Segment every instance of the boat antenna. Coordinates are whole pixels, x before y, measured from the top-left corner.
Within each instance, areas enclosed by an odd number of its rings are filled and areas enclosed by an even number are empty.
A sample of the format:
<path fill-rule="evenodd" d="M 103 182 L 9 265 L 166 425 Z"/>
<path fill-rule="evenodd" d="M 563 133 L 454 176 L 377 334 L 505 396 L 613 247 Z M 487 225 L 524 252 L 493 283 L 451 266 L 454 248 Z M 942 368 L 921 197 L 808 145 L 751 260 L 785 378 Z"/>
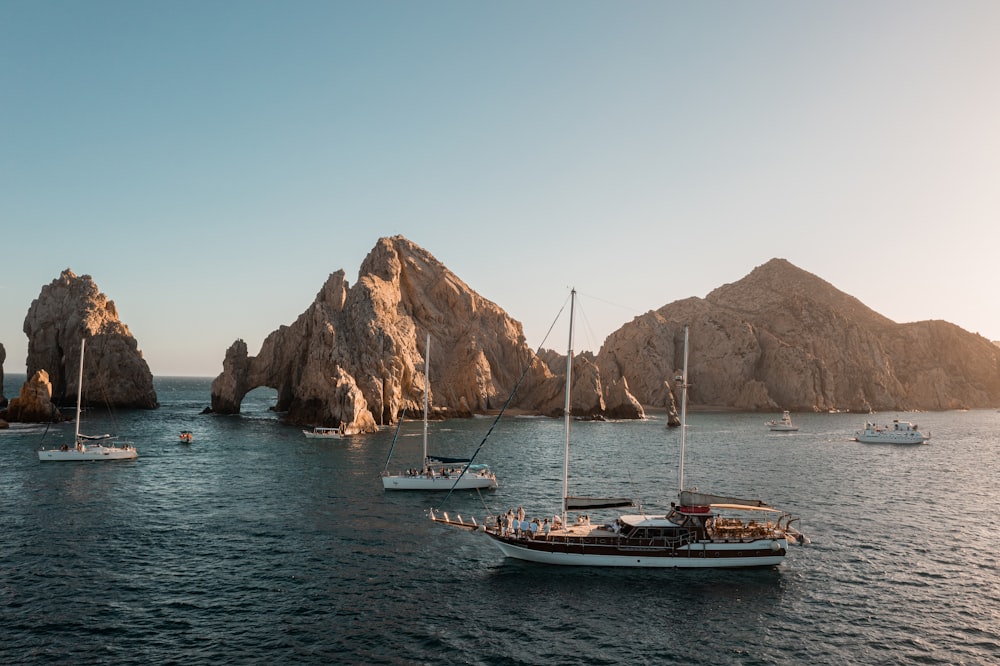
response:
<path fill-rule="evenodd" d="M 686 416 L 687 394 L 689 386 L 688 381 L 688 356 L 689 326 L 685 324 L 684 334 L 683 370 L 681 376 L 676 379 L 680 381 L 681 393 L 681 438 L 680 457 L 678 469 L 678 477 L 679 491 L 684 491 L 684 463 L 686 443 Z"/>
<path fill-rule="evenodd" d="M 564 410 L 565 428 L 564 484 L 563 491 L 562 524 L 567 525 L 567 517 L 569 461 L 569 452 L 571 417 L 571 381 L 573 357 L 573 328 L 576 291 L 574 286 L 571 291 L 569 322 L 569 335 L 567 357 L 566 380 Z"/>

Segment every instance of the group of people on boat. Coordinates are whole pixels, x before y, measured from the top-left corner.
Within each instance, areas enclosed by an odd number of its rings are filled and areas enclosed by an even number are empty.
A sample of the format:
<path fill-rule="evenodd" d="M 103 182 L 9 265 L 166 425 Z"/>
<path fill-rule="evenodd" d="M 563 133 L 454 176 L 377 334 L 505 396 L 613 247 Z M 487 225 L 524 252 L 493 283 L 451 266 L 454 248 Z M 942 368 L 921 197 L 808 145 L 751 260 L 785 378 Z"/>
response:
<path fill-rule="evenodd" d="M 754 520 L 745 523 L 741 520 L 733 518 L 725 518 L 720 515 L 707 520 L 705 526 L 709 537 L 726 541 L 752 541 L 757 539 L 766 538 L 773 530 L 774 526 L 771 522 L 760 523 Z"/>
<path fill-rule="evenodd" d="M 422 476 L 428 478 L 441 477 L 446 479 L 461 475 L 462 468 L 448 468 L 442 467 L 436 471 L 431 466 L 427 466 L 420 470 L 413 468 L 406 469 L 407 476 L 414 477 L 418 477 Z"/>
<path fill-rule="evenodd" d="M 540 536 L 547 539 L 551 530 L 561 528 L 562 524 L 560 516 L 553 516 L 551 520 L 547 517 L 543 519 L 535 518 L 527 521 L 525 514 L 523 507 L 519 507 L 515 510 L 513 508 L 496 516 L 496 532 L 503 536 L 511 536 L 517 538 L 534 539 Z"/>

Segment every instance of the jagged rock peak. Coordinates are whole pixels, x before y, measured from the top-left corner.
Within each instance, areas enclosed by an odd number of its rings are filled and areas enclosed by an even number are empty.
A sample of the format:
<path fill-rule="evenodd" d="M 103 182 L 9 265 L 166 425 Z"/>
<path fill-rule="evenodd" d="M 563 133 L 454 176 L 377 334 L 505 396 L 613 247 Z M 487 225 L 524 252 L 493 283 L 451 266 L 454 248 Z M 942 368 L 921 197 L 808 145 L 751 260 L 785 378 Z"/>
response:
<path fill-rule="evenodd" d="M 500 307 L 479 295 L 427 251 L 402 236 L 380 239 L 361 264 L 357 284 L 349 286 L 341 269 L 331 275 L 311 306 L 292 324 L 271 332 L 254 358 L 246 356 L 245 346 L 237 342 L 227 353 L 222 374 L 212 383 L 212 410 L 225 413 L 237 411 L 245 393 L 263 384 L 278 389 L 278 408 L 290 423 L 335 426 L 343 423 L 348 432 L 364 432 L 396 421 L 402 411 L 418 412 L 428 384 L 425 368 L 427 333 L 431 337 L 430 366 L 432 405 L 445 414 L 464 415 L 498 408 L 506 401 L 522 374 L 528 373 L 511 406 L 547 412 L 561 406 L 552 374 L 526 344 L 521 324 L 508 316 Z M 612 382 L 617 397 L 625 401 L 623 387 Z M 603 404 L 599 396 L 591 398 L 586 404 Z"/>
<path fill-rule="evenodd" d="M 28 338 L 27 375 L 31 377 L 40 370 L 46 370 L 51 381 L 53 395 L 56 400 L 76 400 L 81 339 L 87 339 L 84 369 L 84 403 L 130 408 L 155 408 L 158 404 L 150 371 L 128 327 L 120 320 L 115 304 L 102 293 L 89 275 L 76 276 L 68 267 L 59 277 L 44 287 L 29 308 L 22 328 Z"/>
<path fill-rule="evenodd" d="M 11 400 L 3 416 L 8 422 L 40 423 L 57 422 L 62 420 L 59 410 L 52 402 L 52 389 L 48 375 L 45 370 L 39 370 L 30 377 L 22 386 L 19 395 Z"/>
<path fill-rule="evenodd" d="M 741 280 L 718 287 L 704 298 L 711 303 L 738 311 L 761 312 L 807 307 L 807 304 L 834 310 L 847 318 L 870 325 L 893 325 L 892 321 L 867 307 L 858 299 L 845 293 L 819 277 L 794 265 L 785 259 L 774 258 L 764 264 L 756 267 Z"/>

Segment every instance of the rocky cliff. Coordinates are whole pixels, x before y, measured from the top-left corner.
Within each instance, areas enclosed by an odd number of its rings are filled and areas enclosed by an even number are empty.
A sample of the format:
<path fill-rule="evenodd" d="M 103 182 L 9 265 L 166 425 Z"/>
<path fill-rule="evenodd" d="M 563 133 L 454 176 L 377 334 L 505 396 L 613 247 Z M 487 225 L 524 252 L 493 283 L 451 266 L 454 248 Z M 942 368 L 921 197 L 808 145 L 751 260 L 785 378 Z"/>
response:
<path fill-rule="evenodd" d="M 423 368 L 427 333 L 431 335 L 430 368 L 432 405 L 450 415 L 466 415 L 501 408 L 523 376 L 511 406 L 554 415 L 563 409 L 563 388 L 558 376 L 527 346 L 521 326 L 495 304 L 480 296 L 425 250 L 401 236 L 380 239 L 361 265 L 357 285 L 349 285 L 342 270 L 331 274 L 312 304 L 293 323 L 271 332 L 253 358 L 242 340 L 236 341 L 226 353 L 222 372 L 212 383 L 212 410 L 219 413 L 236 413 L 245 394 L 260 385 L 278 389 L 278 409 L 289 423 L 334 426 L 343 423 L 348 433 L 365 432 L 395 421 L 402 410 L 420 411 L 427 382 Z M 641 408 L 628 392 L 625 382 L 612 381 L 606 393 L 596 375 L 596 365 L 591 375 L 578 374 L 572 393 L 575 413 L 641 416 Z M 581 369 L 589 362 L 580 358 Z"/>
<path fill-rule="evenodd" d="M 120 321 L 115 304 L 102 293 L 89 275 L 78 276 L 67 268 L 58 278 L 42 288 L 39 297 L 32 302 L 24 322 L 23 329 L 28 338 L 27 374 L 29 378 L 45 370 L 51 383 L 52 397 L 61 404 L 73 404 L 76 400 L 79 363 L 82 337 L 87 339 L 84 372 L 84 392 L 82 398 L 83 404 L 127 408 L 155 408 L 158 404 L 151 373 L 127 326 Z"/>
<path fill-rule="evenodd" d="M 0 343 L 0 408 L 4 407 L 7 403 L 7 398 L 5 397 L 3 388 L 4 384 L 4 371 L 3 367 L 6 357 L 6 352 L 2 343 Z"/>
<path fill-rule="evenodd" d="M 985 407 L 1000 405 L 1000 350 L 988 340 L 940 320 L 897 325 L 821 279 L 779 258 L 758 267 L 740 281 L 717 288 L 705 297 L 681 300 L 636 318 L 608 337 L 596 360 L 603 377 L 623 376 L 642 405 L 665 406 L 674 398 L 669 380 L 682 364 L 683 327 L 689 323 L 691 332 L 689 367 L 691 404 L 752 410 L 926 410 Z"/>
<path fill-rule="evenodd" d="M 58 422 L 63 419 L 57 407 L 52 401 L 52 389 L 47 372 L 43 370 L 38 370 L 23 385 L 18 396 L 10 400 L 9 404 L 3 415 L 4 420 L 11 422 L 38 423 Z"/>

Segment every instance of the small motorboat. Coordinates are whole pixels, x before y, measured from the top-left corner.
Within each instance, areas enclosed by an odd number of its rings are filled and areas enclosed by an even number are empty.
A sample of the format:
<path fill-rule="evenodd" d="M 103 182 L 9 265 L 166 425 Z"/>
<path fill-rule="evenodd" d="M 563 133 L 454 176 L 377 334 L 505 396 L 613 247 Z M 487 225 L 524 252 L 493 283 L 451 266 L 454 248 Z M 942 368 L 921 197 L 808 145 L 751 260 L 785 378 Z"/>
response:
<path fill-rule="evenodd" d="M 327 439 L 341 439 L 344 435 L 343 424 L 339 427 L 315 427 L 310 430 L 302 430 L 303 434 L 308 438 Z"/>
<path fill-rule="evenodd" d="M 180 443 L 185 444 L 189 444 L 193 442 L 193 433 L 187 430 L 183 430 L 179 435 Z"/>
<path fill-rule="evenodd" d="M 779 420 L 771 420 L 766 423 L 771 431 L 782 432 L 793 432 L 799 430 L 798 426 L 794 425 L 791 419 L 789 411 L 785 410 L 781 419 Z"/>

